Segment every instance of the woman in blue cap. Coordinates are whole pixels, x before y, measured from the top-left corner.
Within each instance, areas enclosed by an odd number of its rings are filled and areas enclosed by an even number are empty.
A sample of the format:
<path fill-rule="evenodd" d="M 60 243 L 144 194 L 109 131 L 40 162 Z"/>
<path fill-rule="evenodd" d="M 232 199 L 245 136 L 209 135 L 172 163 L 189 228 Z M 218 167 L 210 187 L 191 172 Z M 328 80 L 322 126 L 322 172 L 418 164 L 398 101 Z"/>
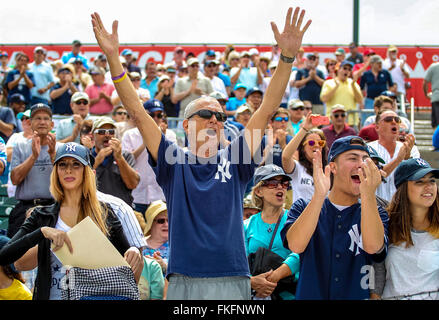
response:
<path fill-rule="evenodd" d="M 11 240 L 0 251 L 0 265 L 9 264 L 20 259 L 21 265 L 26 264 L 31 270 L 38 265 L 38 272 L 35 284 L 33 300 L 61 300 L 61 291 L 60 282 L 66 273 L 62 264 L 53 253 L 66 244 L 71 253 L 74 249 L 67 234 L 69 230 L 86 217 L 90 217 L 97 226 L 109 239 L 118 251 L 123 255 L 133 271 L 136 280 L 138 281 L 143 267 L 143 260 L 138 249 L 130 246 L 123 232 L 122 225 L 110 207 L 103 203 L 98 201 L 95 178 L 92 168 L 92 159 L 87 148 L 74 142 L 70 142 L 60 146 L 57 151 L 51 176 L 50 191 L 55 200 L 53 205 L 36 207 Z M 38 244 L 38 257 L 36 250 L 32 249 Z"/>
<path fill-rule="evenodd" d="M 382 299 L 439 299 L 439 209 L 438 188 L 435 179 L 439 178 L 439 169 L 431 168 L 430 164 L 423 159 L 413 158 L 401 162 L 395 172 L 395 185 L 397 189 L 387 209 L 389 216 L 389 248 L 385 263 L 386 278 Z"/>
<path fill-rule="evenodd" d="M 282 168 L 273 164 L 269 164 L 257 168 L 254 175 L 254 186 L 251 193 L 253 203 L 262 210 L 244 221 L 245 241 L 247 254 L 255 253 L 259 247 L 269 248 L 271 241 L 272 241 L 271 251 L 279 255 L 283 260 L 282 264 L 278 267 L 274 267 L 266 272 L 251 277 L 251 283 L 253 299 L 275 299 L 290 300 L 295 298 L 293 293 L 295 288 L 292 282 L 289 291 L 279 284 L 280 280 L 290 276 L 291 281 L 296 281 L 295 277 L 297 277 L 299 268 L 299 256 L 288 249 L 284 248 L 280 236 L 280 231 L 285 223 L 287 218 L 287 210 L 283 208 L 286 195 L 287 189 L 290 184 L 291 178 L 285 174 Z"/>

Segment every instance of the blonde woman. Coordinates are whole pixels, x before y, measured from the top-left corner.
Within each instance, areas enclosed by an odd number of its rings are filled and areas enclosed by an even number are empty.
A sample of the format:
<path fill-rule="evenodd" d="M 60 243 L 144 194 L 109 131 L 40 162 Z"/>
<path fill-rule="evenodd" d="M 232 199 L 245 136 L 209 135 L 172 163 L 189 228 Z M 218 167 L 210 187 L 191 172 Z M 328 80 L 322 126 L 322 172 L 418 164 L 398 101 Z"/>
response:
<path fill-rule="evenodd" d="M 62 265 L 53 253 L 66 244 L 70 252 L 75 251 L 66 233 L 84 218 L 90 217 L 124 257 L 132 269 L 137 282 L 143 267 L 143 260 L 138 249 L 130 246 L 123 232 L 121 223 L 110 207 L 98 201 L 95 179 L 88 150 L 84 146 L 71 142 L 59 147 L 54 161 L 54 165 L 51 175 L 50 191 L 55 201 L 53 205 L 35 207 L 31 215 L 24 223 L 16 234 L 0 252 L 0 264 L 9 264 L 15 262 L 22 266 L 26 264 L 30 270 L 38 266 L 38 274 L 36 279 L 33 300 L 57 300 L 61 299 L 60 281 L 66 275 Z M 38 246 L 38 256 L 36 250 L 34 246 Z M 52 252 L 51 247 L 52 243 L 54 247 Z"/>
<path fill-rule="evenodd" d="M 274 237 L 272 244 L 271 251 L 279 255 L 281 259 L 284 259 L 280 266 L 273 266 L 272 269 L 258 275 L 252 275 L 251 279 L 252 297 L 254 300 L 263 299 L 270 299 L 291 300 L 296 298 L 294 294 L 295 288 L 293 284 L 287 287 L 279 280 L 292 276 L 297 280 L 299 268 L 299 256 L 283 246 L 280 236 L 280 232 L 286 222 L 287 216 L 287 210 L 283 207 L 285 200 L 287 190 L 290 184 L 291 178 L 285 174 L 281 167 L 271 164 L 256 168 L 254 179 L 255 185 L 252 190 L 252 200 L 256 207 L 261 208 L 261 211 L 244 221 L 245 239 L 246 251 L 247 255 L 254 253 L 261 247 L 269 248 L 272 237 Z"/>

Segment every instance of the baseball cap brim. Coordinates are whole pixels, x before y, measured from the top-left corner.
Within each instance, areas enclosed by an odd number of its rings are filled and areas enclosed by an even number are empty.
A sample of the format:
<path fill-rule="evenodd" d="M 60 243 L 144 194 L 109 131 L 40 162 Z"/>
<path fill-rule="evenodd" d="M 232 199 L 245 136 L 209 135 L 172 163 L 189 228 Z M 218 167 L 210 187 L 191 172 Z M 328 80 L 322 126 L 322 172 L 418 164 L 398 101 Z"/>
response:
<path fill-rule="evenodd" d="M 254 183 L 255 185 L 261 181 L 264 181 L 270 179 L 274 177 L 278 177 L 279 176 L 285 178 L 287 179 L 285 180 L 291 181 L 292 179 L 291 177 L 285 174 L 279 173 L 274 173 L 267 175 L 260 179 L 254 181 Z"/>
<path fill-rule="evenodd" d="M 340 152 L 333 154 L 332 155 L 330 151 L 329 154 L 328 162 L 332 162 L 341 154 L 351 150 L 359 150 L 364 151 L 368 154 L 370 155 L 369 150 L 365 147 L 361 145 L 357 144 L 354 144 L 347 146 Z"/>
<path fill-rule="evenodd" d="M 416 172 L 409 176 L 406 180 L 411 181 L 415 181 L 420 179 L 432 172 L 435 178 L 439 178 L 439 169 L 429 168 L 425 168 L 423 169 L 417 170 Z"/>
<path fill-rule="evenodd" d="M 61 155 L 56 158 L 55 157 L 54 164 L 55 164 L 61 159 L 67 157 L 69 157 L 74 158 L 79 161 L 85 166 L 89 165 L 91 164 L 86 162 L 83 158 L 78 155 L 70 153 L 66 153 Z"/>

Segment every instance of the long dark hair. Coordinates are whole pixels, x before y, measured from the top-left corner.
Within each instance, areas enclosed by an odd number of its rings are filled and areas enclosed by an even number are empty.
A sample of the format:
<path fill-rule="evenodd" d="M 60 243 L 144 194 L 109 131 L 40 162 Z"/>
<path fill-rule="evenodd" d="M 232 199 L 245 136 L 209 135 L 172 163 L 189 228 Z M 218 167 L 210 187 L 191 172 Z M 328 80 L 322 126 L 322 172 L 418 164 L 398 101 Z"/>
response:
<path fill-rule="evenodd" d="M 414 245 L 411 235 L 412 221 L 410 210 L 410 202 L 408 196 L 408 182 L 406 181 L 399 186 L 387 208 L 387 211 L 389 215 L 389 225 L 388 230 L 389 240 L 389 244 L 393 244 L 398 245 L 404 242 L 406 243 L 406 248 Z M 439 238 L 439 192 L 437 192 L 435 201 L 429 209 L 427 217 L 431 225 L 425 230 L 430 233 L 434 238 Z"/>
<path fill-rule="evenodd" d="M 306 170 L 306 171 L 309 175 L 313 176 L 313 163 L 306 158 L 306 156 L 303 143 L 306 141 L 308 136 L 312 134 L 317 134 L 319 135 L 321 139 L 326 141 L 326 138 L 322 130 L 318 129 L 310 129 L 305 135 L 298 147 L 299 158 L 299 162 Z M 322 165 L 324 169 L 327 164 L 327 145 L 325 145 L 325 146 L 322 150 Z"/>
<path fill-rule="evenodd" d="M 25 281 L 21 273 L 16 272 L 8 265 L 4 265 L 6 266 L 0 266 L 5 274 L 9 279 L 16 279 L 23 283 L 25 283 Z"/>

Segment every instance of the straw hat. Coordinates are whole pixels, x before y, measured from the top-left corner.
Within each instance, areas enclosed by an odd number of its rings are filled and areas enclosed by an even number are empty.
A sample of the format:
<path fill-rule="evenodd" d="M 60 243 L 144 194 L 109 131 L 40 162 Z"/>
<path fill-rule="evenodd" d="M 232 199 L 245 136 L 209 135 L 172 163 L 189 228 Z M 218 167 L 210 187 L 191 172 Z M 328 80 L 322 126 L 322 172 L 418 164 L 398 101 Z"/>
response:
<path fill-rule="evenodd" d="M 152 202 L 145 213 L 146 225 L 143 231 L 144 235 L 146 236 L 150 235 L 150 231 L 152 224 L 154 220 L 157 215 L 163 212 L 167 212 L 167 208 L 166 203 L 161 200 L 157 200 L 157 201 Z"/>

